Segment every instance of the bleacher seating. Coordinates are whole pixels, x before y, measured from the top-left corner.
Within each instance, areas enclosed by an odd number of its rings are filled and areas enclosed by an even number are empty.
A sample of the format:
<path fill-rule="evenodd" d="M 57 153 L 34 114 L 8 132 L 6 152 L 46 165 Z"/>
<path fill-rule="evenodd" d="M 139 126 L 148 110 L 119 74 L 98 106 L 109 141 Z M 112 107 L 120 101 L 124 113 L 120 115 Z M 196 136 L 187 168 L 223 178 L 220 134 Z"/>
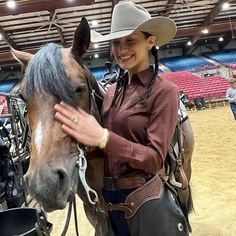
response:
<path fill-rule="evenodd" d="M 214 76 L 202 78 L 187 71 L 183 71 L 179 72 L 175 72 L 163 74 L 162 77 L 167 79 L 175 83 L 179 88 L 181 90 L 188 94 L 190 100 L 191 99 L 198 98 L 202 97 L 207 98 L 224 97 L 226 93 L 227 88 L 229 87 L 229 83 L 228 80 L 220 76 Z"/>
<path fill-rule="evenodd" d="M 10 79 L 12 80 L 8 80 L 0 81 L 0 92 L 9 93 L 12 89 L 19 81 L 20 80 L 14 79 Z"/>
<path fill-rule="evenodd" d="M 206 57 L 210 58 L 221 63 L 229 66 L 233 68 L 236 68 L 236 50 L 231 49 L 227 49 L 227 50 L 218 51 L 214 52 L 209 52 L 201 54 Z"/>
<path fill-rule="evenodd" d="M 188 55 L 186 56 L 178 56 L 166 58 L 162 58 L 160 61 L 160 62 L 174 72 L 179 71 L 184 71 L 195 72 L 205 69 L 203 68 L 212 69 L 216 68 L 216 65 L 213 64 L 202 58 L 198 57 L 194 55 Z"/>
<path fill-rule="evenodd" d="M 97 67 L 95 68 L 90 68 L 90 69 L 96 80 L 99 80 L 103 78 L 105 73 L 109 72 L 107 71 L 109 70 L 105 67 Z"/>

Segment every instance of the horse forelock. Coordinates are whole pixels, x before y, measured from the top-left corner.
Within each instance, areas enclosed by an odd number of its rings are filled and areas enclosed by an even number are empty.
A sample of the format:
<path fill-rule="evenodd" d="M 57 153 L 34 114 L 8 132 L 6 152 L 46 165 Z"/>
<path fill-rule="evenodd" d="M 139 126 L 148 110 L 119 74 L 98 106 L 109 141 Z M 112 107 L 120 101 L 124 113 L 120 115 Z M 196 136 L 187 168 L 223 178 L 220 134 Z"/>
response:
<path fill-rule="evenodd" d="M 25 72 L 24 84 L 22 93 L 25 99 L 29 101 L 33 98 L 35 94 L 46 94 L 54 96 L 60 100 L 68 103 L 75 106 L 77 102 L 75 101 L 74 96 L 73 89 L 70 84 L 64 65 L 61 51 L 62 47 L 59 45 L 53 43 L 49 43 L 41 48 L 33 57 L 29 62 Z"/>

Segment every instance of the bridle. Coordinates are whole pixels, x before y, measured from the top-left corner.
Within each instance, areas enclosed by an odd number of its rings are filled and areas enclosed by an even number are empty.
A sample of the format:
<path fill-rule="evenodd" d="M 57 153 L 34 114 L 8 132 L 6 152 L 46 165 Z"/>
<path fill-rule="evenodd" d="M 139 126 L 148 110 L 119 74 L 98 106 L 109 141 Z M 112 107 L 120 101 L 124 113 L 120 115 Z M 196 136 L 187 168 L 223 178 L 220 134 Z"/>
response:
<path fill-rule="evenodd" d="M 86 176 L 87 162 L 85 155 L 85 150 L 89 149 L 88 147 L 84 146 L 81 147 L 78 143 L 77 145 L 78 155 L 77 163 L 76 161 L 76 167 L 78 168 L 80 180 L 83 186 L 89 202 L 95 207 L 95 213 L 100 213 L 105 214 L 105 212 L 101 209 L 97 192 L 91 188 L 88 184 L 86 180 Z M 87 68 L 85 68 L 86 74 L 86 81 L 88 86 L 89 92 L 89 114 L 94 114 L 95 110 L 94 111 L 96 104 L 96 96 L 98 99 L 102 99 L 102 98 L 93 88 L 91 84 L 92 76 L 90 72 Z M 71 215 L 72 208 L 73 208 L 74 214 L 74 220 L 75 224 L 76 236 L 79 236 L 79 234 L 77 216 L 76 205 L 76 201 L 75 197 L 74 197 L 73 201 L 69 202 L 68 212 L 67 213 L 66 222 L 62 234 L 61 232 L 61 236 L 65 236 L 67 232 L 69 226 Z"/>

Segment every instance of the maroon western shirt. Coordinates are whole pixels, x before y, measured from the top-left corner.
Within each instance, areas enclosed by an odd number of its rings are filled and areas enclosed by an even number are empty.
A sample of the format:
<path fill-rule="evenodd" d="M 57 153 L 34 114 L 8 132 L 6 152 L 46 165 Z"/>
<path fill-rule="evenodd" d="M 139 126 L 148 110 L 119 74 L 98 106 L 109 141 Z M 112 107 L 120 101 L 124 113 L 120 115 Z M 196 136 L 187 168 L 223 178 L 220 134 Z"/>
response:
<path fill-rule="evenodd" d="M 133 76 L 130 84 L 127 83 L 128 79 L 127 75 L 123 76 L 126 82 L 118 96 L 113 106 L 111 106 L 116 84 L 110 86 L 104 98 L 103 106 L 101 115 L 103 120 L 103 126 L 109 129 L 109 141 L 104 151 L 106 155 L 105 162 L 105 176 L 121 176 L 128 173 L 141 172 L 149 174 L 153 174 L 160 170 L 166 157 L 177 122 L 179 101 L 179 90 L 173 83 L 163 78 L 157 77 L 153 85 L 150 95 L 147 99 L 140 103 L 141 98 L 154 75 L 152 68 L 149 68 Z"/>

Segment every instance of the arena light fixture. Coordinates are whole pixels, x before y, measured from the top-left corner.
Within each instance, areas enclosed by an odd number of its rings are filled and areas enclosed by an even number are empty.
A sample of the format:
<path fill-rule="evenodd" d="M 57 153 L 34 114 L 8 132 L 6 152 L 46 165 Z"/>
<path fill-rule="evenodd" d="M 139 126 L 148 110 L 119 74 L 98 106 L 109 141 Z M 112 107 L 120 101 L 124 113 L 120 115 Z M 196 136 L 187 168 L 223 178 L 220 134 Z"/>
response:
<path fill-rule="evenodd" d="M 221 42 L 224 41 L 223 37 L 221 37 L 217 40 Z"/>
<path fill-rule="evenodd" d="M 99 44 L 95 43 L 93 46 L 95 49 L 99 47 Z"/>
<path fill-rule="evenodd" d="M 202 30 L 203 35 L 204 34 L 208 34 L 209 32 L 207 28 L 203 29 L 205 30 Z"/>
<path fill-rule="evenodd" d="M 98 25 L 98 21 L 97 20 L 93 20 L 92 22 L 92 26 L 97 26 Z"/>
<path fill-rule="evenodd" d="M 95 53 L 94 58 L 99 58 L 99 56 L 100 55 L 96 54 Z"/>
<path fill-rule="evenodd" d="M 156 46 L 157 51 L 159 48 L 159 46 Z"/>
<path fill-rule="evenodd" d="M 12 9 L 16 8 L 16 2 L 13 0 L 8 0 L 7 3 L 6 3 L 8 8 Z"/>
<path fill-rule="evenodd" d="M 226 2 L 222 4 L 222 9 L 224 10 L 229 9 L 230 6 L 228 2 Z"/>
<path fill-rule="evenodd" d="M 4 39 L 3 38 L 1 33 L 0 36 L 0 40 Z"/>
<path fill-rule="evenodd" d="M 190 42 L 189 40 L 187 43 L 188 46 L 191 46 L 192 44 L 191 40 Z"/>

